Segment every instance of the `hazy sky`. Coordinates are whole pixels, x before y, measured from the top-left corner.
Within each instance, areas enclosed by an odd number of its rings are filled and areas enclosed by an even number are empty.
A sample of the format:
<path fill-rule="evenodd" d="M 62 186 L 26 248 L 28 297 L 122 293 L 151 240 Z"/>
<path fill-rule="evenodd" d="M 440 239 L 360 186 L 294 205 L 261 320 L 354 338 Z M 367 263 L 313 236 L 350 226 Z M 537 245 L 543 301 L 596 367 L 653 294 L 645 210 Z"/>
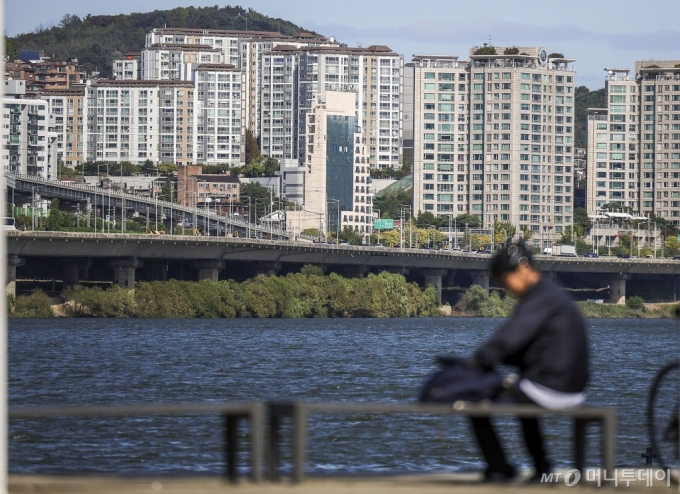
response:
<path fill-rule="evenodd" d="M 506 0 L 471 1 L 441 0 L 345 0 L 332 2 L 321 0 L 252 0 L 239 3 L 269 16 L 282 18 L 352 45 L 386 44 L 410 61 L 412 54 L 455 54 L 466 60 L 469 46 L 482 44 L 491 37 L 492 43 L 499 46 L 543 46 L 550 52 L 559 52 L 570 58 L 576 58 L 577 84 L 595 88 L 603 87 L 604 67 L 633 67 L 635 60 L 662 59 L 680 59 L 680 0 L 571 0 L 567 1 L 535 0 L 514 1 Z M 215 1 L 190 0 L 5 0 L 7 34 L 12 35 L 33 30 L 40 24 L 47 26 L 58 24 L 64 13 L 80 15 L 128 13 L 193 5 L 198 6 L 215 5 Z"/>

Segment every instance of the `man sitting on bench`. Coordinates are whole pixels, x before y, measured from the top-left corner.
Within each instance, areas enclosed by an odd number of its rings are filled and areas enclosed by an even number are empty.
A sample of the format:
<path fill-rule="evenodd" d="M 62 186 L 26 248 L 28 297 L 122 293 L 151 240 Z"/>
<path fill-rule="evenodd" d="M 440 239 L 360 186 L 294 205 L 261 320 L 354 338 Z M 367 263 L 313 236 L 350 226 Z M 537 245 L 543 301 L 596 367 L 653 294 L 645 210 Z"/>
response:
<path fill-rule="evenodd" d="M 581 406 L 585 399 L 584 391 L 589 375 L 587 342 L 585 326 L 577 307 L 559 285 L 533 268 L 531 251 L 522 241 L 517 244 L 508 244 L 492 259 L 491 273 L 505 289 L 519 297 L 514 314 L 474 355 L 473 363 L 485 368 L 505 364 L 517 367 L 520 372 L 519 380 L 506 397 L 515 403 L 530 403 L 549 409 L 564 409 Z M 514 479 L 516 470 L 508 462 L 489 418 L 472 418 L 473 429 L 488 465 L 484 479 L 491 481 L 504 481 Z M 532 481 L 540 481 L 542 474 L 549 472 L 551 467 L 545 453 L 538 420 L 533 418 L 522 418 L 521 422 L 527 447 L 534 461 L 535 471 Z"/>

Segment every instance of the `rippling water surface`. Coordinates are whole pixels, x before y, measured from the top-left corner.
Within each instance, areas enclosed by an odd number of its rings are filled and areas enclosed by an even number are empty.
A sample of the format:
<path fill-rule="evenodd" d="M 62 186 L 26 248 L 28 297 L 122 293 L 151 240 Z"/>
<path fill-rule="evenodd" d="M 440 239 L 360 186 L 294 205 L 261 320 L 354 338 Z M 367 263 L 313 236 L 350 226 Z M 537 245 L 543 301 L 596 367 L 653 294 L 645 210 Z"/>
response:
<path fill-rule="evenodd" d="M 147 403 L 210 402 L 281 399 L 412 402 L 423 379 L 434 370 L 433 356 L 450 353 L 467 356 L 498 327 L 499 320 L 480 319 L 206 320 L 55 320 L 11 320 L 9 335 L 10 406 Z M 217 417 L 145 417 L 12 422 L 10 428 L 10 468 L 12 472 L 220 473 L 223 467 L 221 422 Z M 438 417 L 349 415 L 345 416 L 311 416 L 307 470 L 318 473 L 453 470 L 480 468 L 480 457 L 466 421 L 460 417 Z M 593 378 L 589 390 L 588 404 L 618 407 L 620 422 L 618 464 L 639 465 L 647 443 L 644 419 L 646 397 L 655 369 L 678 356 L 679 323 L 667 320 L 589 320 Z M 544 424 L 551 456 L 557 465 L 567 465 L 571 458 L 571 426 L 563 420 L 545 419 Z M 510 458 L 519 465 L 530 464 L 514 420 L 498 421 Z M 599 465 L 599 438 L 593 435 L 587 463 Z M 290 428 L 284 431 L 283 460 L 290 470 Z"/>

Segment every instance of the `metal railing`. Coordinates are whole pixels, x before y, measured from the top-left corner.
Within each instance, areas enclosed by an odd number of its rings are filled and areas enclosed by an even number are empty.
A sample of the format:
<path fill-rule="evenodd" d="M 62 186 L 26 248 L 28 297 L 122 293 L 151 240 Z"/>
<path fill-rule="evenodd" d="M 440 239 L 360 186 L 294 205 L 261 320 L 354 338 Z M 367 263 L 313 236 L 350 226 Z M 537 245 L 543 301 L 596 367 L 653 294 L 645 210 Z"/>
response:
<path fill-rule="evenodd" d="M 280 229 L 251 223 L 234 218 L 233 215 L 220 215 L 208 209 L 194 208 L 176 203 L 126 193 L 120 190 L 106 189 L 89 185 L 52 180 L 36 176 L 16 173 L 6 173 L 7 177 L 17 180 L 41 185 L 47 187 L 54 187 L 66 190 L 79 191 L 101 197 L 102 201 L 106 198 L 113 198 L 128 202 L 136 202 L 154 207 L 169 209 L 199 216 L 205 219 L 238 227 L 261 234 L 270 234 L 287 237 L 293 233 Z"/>
<path fill-rule="evenodd" d="M 293 439 L 293 481 L 302 482 L 305 476 L 304 464 L 306 460 L 308 419 L 311 414 L 367 414 L 462 415 L 470 417 L 516 416 L 523 418 L 535 418 L 548 415 L 567 417 L 574 420 L 574 455 L 575 468 L 582 472 L 584 467 L 587 424 L 592 422 L 601 423 L 603 440 L 601 444 L 601 453 L 604 466 L 607 471 L 613 471 L 616 451 L 617 415 L 616 409 L 610 408 L 588 407 L 566 410 L 550 410 L 534 405 L 510 405 L 478 404 L 459 402 L 452 405 L 446 404 L 384 403 L 335 403 L 313 402 L 290 402 L 286 403 L 272 403 L 268 405 L 269 439 L 268 449 L 269 479 L 277 479 L 279 432 L 282 419 L 292 419 L 294 428 Z"/>
<path fill-rule="evenodd" d="M 251 477 L 254 482 L 262 481 L 262 455 L 263 427 L 265 410 L 263 402 L 251 402 L 249 403 L 220 403 L 141 405 L 108 405 L 86 406 L 30 407 L 16 407 L 8 409 L 8 419 L 13 420 L 27 420 L 36 419 L 49 420 L 68 417 L 115 417 L 160 415 L 167 416 L 206 415 L 210 414 L 222 416 L 224 425 L 224 451 L 226 459 L 225 475 L 231 482 L 236 481 L 237 475 L 237 428 L 239 420 L 246 418 L 249 422 L 251 433 Z"/>

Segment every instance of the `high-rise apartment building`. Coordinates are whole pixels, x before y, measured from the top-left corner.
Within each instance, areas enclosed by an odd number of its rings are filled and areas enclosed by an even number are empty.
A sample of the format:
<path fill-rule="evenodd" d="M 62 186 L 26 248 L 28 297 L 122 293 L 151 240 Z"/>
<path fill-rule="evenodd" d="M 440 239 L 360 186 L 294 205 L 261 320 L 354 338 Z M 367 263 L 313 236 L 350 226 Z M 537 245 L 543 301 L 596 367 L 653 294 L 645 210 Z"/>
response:
<path fill-rule="evenodd" d="M 402 112 L 401 93 L 403 82 L 403 58 L 385 46 L 371 46 L 367 48 L 354 48 L 338 46 L 318 46 L 298 48 L 292 45 L 281 45 L 264 54 L 262 61 L 263 72 L 261 90 L 260 131 L 262 152 L 279 159 L 297 159 L 303 163 L 308 161 L 310 155 L 305 151 L 306 117 L 317 97 L 325 95 L 329 91 L 352 92 L 356 97 L 356 118 L 367 148 L 370 168 L 400 168 L 402 161 Z"/>
<path fill-rule="evenodd" d="M 56 150 L 54 146 L 56 139 L 56 134 L 48 130 L 49 117 L 48 102 L 44 100 L 25 98 L 27 81 L 23 80 L 4 81 L 4 86 L 2 102 L 2 136 L 4 143 L 1 157 L 3 171 L 41 176 L 45 178 L 56 178 Z"/>
<path fill-rule="evenodd" d="M 605 83 L 607 108 L 589 110 L 588 133 L 587 209 L 590 215 L 606 204 L 624 206 L 642 215 L 652 214 L 680 225 L 680 60 L 636 62 L 634 76 L 630 76 L 628 69 L 608 68 Z"/>
<path fill-rule="evenodd" d="M 307 148 L 307 160 L 304 166 L 298 168 L 304 169 L 304 204 L 299 204 L 302 208 L 288 214 L 289 228 L 294 229 L 318 228 L 322 231 L 335 231 L 346 227 L 368 236 L 372 229 L 372 193 L 370 189 L 370 169 L 367 148 L 360 130 L 356 113 L 356 93 L 348 92 L 328 91 L 322 96 L 316 96 L 311 108 L 305 115 L 305 124 Z"/>
<path fill-rule="evenodd" d="M 195 89 L 194 117 L 190 118 L 187 114 L 187 121 L 195 120 L 193 163 L 226 163 L 236 167 L 245 163 L 245 124 L 246 112 L 245 103 L 246 99 L 245 82 L 246 77 L 243 72 L 232 65 L 201 64 L 192 71 Z"/>
<path fill-rule="evenodd" d="M 282 44 L 293 46 L 299 48 L 306 46 L 337 46 L 335 40 L 304 32 L 293 35 L 283 35 L 275 32 L 172 28 L 157 28 L 147 34 L 146 45 L 148 50 L 171 45 L 183 46 L 186 51 L 189 46 L 202 46 L 204 50 L 210 48 L 219 52 L 223 64 L 231 64 L 241 69 L 246 75 L 245 85 L 247 110 L 245 114 L 247 127 L 256 135 L 260 135 L 259 121 L 260 107 L 260 94 L 262 71 L 261 61 L 263 54 Z M 143 52 L 143 79 L 161 78 L 182 78 L 175 72 L 178 68 L 175 64 L 181 61 L 187 63 L 206 62 L 207 53 L 190 55 L 188 51 L 182 54 L 174 53 L 174 61 L 172 53 L 155 54 Z M 157 71 L 146 68 L 147 58 L 155 64 L 164 64 Z M 165 76 L 159 70 L 168 70 Z"/>
<path fill-rule="evenodd" d="M 553 239 L 573 223 L 573 202 L 574 60 L 536 47 L 486 47 L 470 49 L 470 62 L 459 61 L 457 56 L 414 56 L 414 212 L 428 211 L 440 216 L 467 214 L 475 215 L 488 227 L 496 221 L 508 221 L 517 227 L 531 229 L 546 240 Z"/>
<path fill-rule="evenodd" d="M 222 50 L 209 45 L 197 44 L 154 44 L 145 48 L 142 52 L 141 58 L 142 62 L 142 79 L 147 80 L 180 80 L 180 74 L 179 68 L 181 64 L 188 63 L 196 64 L 200 63 L 217 64 L 223 63 L 223 57 Z"/>
<path fill-rule="evenodd" d="M 86 152 L 86 161 L 129 161 L 137 164 L 149 160 L 155 163 L 164 162 L 188 164 L 193 162 L 193 125 L 189 125 L 189 118 L 193 119 L 194 103 L 194 86 L 192 82 L 176 81 L 134 81 L 102 80 L 86 87 L 86 129 L 87 133 Z"/>
<path fill-rule="evenodd" d="M 85 144 L 86 140 L 85 125 L 85 86 L 76 89 L 50 90 L 36 92 L 33 97 L 47 101 L 49 113 L 48 130 L 56 134 L 56 151 L 65 166 L 73 167 L 83 162 L 85 158 Z"/>

